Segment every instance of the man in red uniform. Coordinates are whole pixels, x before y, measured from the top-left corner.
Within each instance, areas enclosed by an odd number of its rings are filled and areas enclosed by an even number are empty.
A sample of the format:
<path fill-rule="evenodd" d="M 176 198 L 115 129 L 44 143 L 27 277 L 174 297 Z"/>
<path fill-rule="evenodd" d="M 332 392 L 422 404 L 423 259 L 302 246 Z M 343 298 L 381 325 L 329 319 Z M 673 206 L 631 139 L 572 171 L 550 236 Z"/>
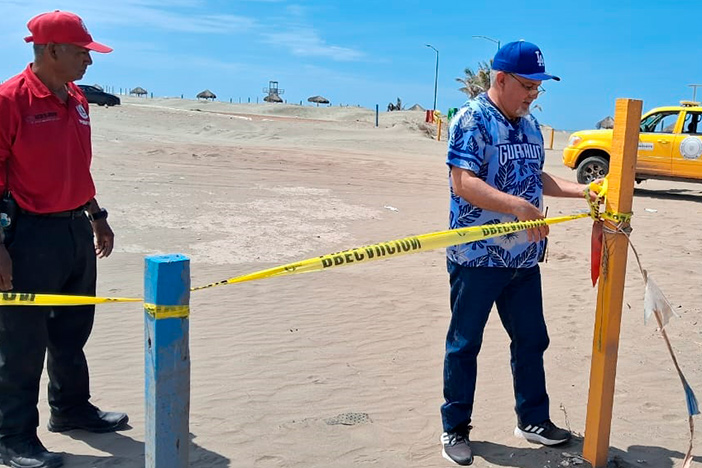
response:
<path fill-rule="evenodd" d="M 34 43 L 34 61 L 23 72 L 0 85 L 0 193 L 5 194 L 0 209 L 3 242 L 0 246 L 0 290 L 33 293 L 96 295 L 96 257 L 108 257 L 113 249 L 114 234 L 107 222 L 107 211 L 98 206 L 90 170 L 92 154 L 90 121 L 87 100 L 73 81 L 81 79 L 91 62 L 90 51 L 106 53 L 112 49 L 93 41 L 81 19 L 72 13 L 55 11 L 32 18 L 27 25 L 31 33 L 24 41 Z M 48 429 L 55 432 L 79 429 L 95 432 L 109 432 L 123 428 L 129 419 L 125 413 L 102 412 L 90 403 L 88 368 L 83 348 L 90 334 L 94 318 L 94 306 L 38 307 L 4 307 L 0 308 L 0 462 L 13 467 L 62 467 L 62 456 L 47 451 L 36 436 L 39 419 L 37 407 L 40 379 L 46 354 L 49 379 L 48 396 L 51 412 Z"/>

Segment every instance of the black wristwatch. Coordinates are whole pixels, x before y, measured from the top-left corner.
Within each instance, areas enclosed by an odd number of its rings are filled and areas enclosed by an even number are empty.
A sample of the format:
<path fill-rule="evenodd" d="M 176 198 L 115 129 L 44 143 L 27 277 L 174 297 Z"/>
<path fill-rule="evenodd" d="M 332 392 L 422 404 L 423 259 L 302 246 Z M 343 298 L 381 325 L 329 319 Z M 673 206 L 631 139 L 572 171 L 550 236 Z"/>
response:
<path fill-rule="evenodd" d="M 94 213 L 89 213 L 88 211 L 87 215 L 88 219 L 92 222 L 97 221 L 103 219 L 107 219 L 108 215 L 108 211 L 104 208 L 101 208 L 98 212 Z"/>

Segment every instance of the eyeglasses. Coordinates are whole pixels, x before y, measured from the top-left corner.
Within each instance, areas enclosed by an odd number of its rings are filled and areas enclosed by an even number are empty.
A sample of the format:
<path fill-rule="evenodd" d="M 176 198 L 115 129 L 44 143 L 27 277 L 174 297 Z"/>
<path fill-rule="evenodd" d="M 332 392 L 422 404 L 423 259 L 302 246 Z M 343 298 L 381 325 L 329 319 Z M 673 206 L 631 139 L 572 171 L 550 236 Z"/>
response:
<path fill-rule="evenodd" d="M 506 73 L 513 78 L 530 94 L 536 94 L 537 97 L 546 91 L 541 85 L 526 84 L 516 76 L 512 73 Z"/>

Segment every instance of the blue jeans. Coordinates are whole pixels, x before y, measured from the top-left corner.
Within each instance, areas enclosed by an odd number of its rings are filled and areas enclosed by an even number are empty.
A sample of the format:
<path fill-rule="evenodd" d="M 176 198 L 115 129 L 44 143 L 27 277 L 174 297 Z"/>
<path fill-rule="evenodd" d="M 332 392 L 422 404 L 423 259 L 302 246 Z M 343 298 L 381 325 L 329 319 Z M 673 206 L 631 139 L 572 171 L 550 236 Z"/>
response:
<path fill-rule="evenodd" d="M 488 267 L 471 268 L 448 262 L 448 270 L 450 275 L 452 316 L 446 340 L 446 351 L 444 363 L 444 403 L 441 408 L 443 427 L 446 432 L 460 432 L 465 430 L 471 420 L 476 385 L 477 359 L 482 343 L 484 330 L 492 305 L 496 304 L 501 321 L 510 338 L 511 366 L 516 404 L 515 409 L 520 423 L 524 425 L 540 423 L 549 418 L 549 400 L 546 392 L 543 354 L 550 343 L 543 314 L 540 270 L 538 266 L 523 269 Z"/>

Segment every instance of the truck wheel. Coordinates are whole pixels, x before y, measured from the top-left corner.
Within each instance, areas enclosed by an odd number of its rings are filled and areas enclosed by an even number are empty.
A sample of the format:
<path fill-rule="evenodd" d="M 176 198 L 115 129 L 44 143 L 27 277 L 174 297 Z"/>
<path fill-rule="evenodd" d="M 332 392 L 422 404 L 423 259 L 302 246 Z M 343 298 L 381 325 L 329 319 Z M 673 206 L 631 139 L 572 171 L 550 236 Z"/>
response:
<path fill-rule="evenodd" d="M 609 170 L 609 163 L 603 156 L 591 156 L 586 158 L 578 165 L 577 172 L 577 179 L 579 183 L 584 184 L 588 183 L 606 176 Z"/>

